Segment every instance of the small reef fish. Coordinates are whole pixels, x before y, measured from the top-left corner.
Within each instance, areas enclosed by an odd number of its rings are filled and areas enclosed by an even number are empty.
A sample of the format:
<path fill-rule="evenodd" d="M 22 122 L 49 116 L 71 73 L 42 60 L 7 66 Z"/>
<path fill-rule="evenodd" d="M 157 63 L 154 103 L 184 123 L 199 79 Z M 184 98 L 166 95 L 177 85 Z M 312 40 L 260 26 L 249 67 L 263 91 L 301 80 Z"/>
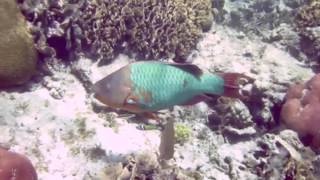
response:
<path fill-rule="evenodd" d="M 94 96 L 103 103 L 113 108 L 117 108 L 129 111 L 130 112 L 143 114 L 151 118 L 155 117 L 153 113 L 163 109 L 171 108 L 176 105 L 192 105 L 211 98 L 217 95 L 238 98 L 242 98 L 243 96 L 240 92 L 240 80 L 242 79 L 251 80 L 251 78 L 239 73 L 219 73 L 215 74 L 203 72 L 200 68 L 192 64 L 183 64 L 167 63 L 155 61 L 141 61 L 139 62 L 131 63 L 114 72 L 97 82 L 93 86 Z"/>

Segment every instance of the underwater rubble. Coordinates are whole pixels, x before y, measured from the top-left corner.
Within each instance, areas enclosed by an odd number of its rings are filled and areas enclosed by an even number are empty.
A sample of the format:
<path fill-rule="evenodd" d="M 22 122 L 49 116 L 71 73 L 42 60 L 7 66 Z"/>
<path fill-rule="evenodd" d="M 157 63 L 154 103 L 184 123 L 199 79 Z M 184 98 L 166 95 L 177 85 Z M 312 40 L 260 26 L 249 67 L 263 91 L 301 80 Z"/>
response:
<path fill-rule="evenodd" d="M 315 53 L 307 53 L 301 48 L 302 34 L 310 26 L 296 29 L 297 17 L 310 2 L 306 0 L 284 0 L 270 1 L 264 0 L 244 1 L 220 0 L 182 1 L 178 0 L 146 1 L 61 0 L 57 1 L 43 0 L 19 0 L 18 3 L 27 20 L 39 55 L 38 72 L 24 85 L 0 90 L 0 145 L 7 143 L 11 151 L 28 157 L 36 170 L 39 179 L 152 179 L 156 180 L 169 179 L 203 180 L 210 179 L 226 180 L 235 179 L 320 179 L 320 157 L 317 150 L 304 144 L 296 131 L 288 129 L 281 116 L 289 86 L 297 82 L 306 82 L 318 72 L 310 65 Z M 108 108 L 94 99 L 90 88 L 93 83 L 129 63 L 139 60 L 151 60 L 174 61 L 173 53 L 184 61 L 191 62 L 207 72 L 235 72 L 242 73 L 254 79 L 254 83 L 243 88 L 249 92 L 249 98 L 243 100 L 220 97 L 191 106 L 177 106 L 163 112 L 174 123 L 175 139 L 173 158 L 165 161 L 159 161 L 159 157 L 168 155 L 161 153 L 161 143 L 166 144 L 161 128 L 125 112 Z M 188 18 L 192 19 L 179 25 L 175 21 L 170 22 L 173 29 L 182 33 L 171 35 L 187 48 L 180 52 L 169 43 L 161 41 L 164 32 L 160 32 L 159 39 L 152 35 L 145 39 L 133 39 L 123 33 L 128 31 L 120 28 L 131 26 L 133 34 L 138 32 L 148 26 L 144 21 L 136 27 L 137 19 L 131 15 L 142 13 L 126 6 L 141 8 L 142 2 L 163 18 L 161 22 L 167 20 L 169 14 L 162 14 L 167 8 L 175 12 L 179 12 L 177 5 L 182 5 L 182 19 Z M 112 24 L 106 24 L 105 17 L 114 17 Z M 122 19 L 114 18 L 117 12 L 125 13 Z M 197 13 L 190 9 L 189 5 L 199 8 Z M 140 42 L 155 43 L 151 47 Z M 196 30 L 186 31 L 185 25 Z M 119 31 L 115 32 L 113 22 Z M 119 4 L 126 5 L 122 10 Z M 194 17 L 184 16 L 183 12 Z M 118 40 L 125 37 L 127 41 Z M 195 18 L 195 14 L 203 16 Z"/>

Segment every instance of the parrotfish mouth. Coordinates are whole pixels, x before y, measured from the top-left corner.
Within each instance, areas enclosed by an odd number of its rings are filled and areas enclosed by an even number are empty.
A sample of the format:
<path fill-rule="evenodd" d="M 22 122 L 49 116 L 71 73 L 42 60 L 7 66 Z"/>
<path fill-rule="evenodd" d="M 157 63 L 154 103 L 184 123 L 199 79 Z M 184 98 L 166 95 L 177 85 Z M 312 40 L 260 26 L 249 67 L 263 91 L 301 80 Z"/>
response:
<path fill-rule="evenodd" d="M 255 80 L 252 78 L 245 75 L 241 73 L 217 73 L 219 76 L 223 78 L 224 82 L 224 89 L 223 96 L 237 98 L 244 100 L 248 100 L 250 97 L 252 93 L 253 83 Z"/>

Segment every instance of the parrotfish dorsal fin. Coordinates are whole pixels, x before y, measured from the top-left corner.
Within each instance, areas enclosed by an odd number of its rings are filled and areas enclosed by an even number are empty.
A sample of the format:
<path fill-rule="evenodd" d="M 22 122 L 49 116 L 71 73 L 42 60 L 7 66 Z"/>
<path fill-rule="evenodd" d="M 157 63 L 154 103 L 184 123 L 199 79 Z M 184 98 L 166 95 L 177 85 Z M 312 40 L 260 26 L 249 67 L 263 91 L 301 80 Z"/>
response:
<path fill-rule="evenodd" d="M 197 77 L 197 78 L 201 76 L 203 73 L 203 72 L 198 66 L 191 64 L 182 64 L 170 63 L 169 65 L 173 66 L 189 73 Z"/>

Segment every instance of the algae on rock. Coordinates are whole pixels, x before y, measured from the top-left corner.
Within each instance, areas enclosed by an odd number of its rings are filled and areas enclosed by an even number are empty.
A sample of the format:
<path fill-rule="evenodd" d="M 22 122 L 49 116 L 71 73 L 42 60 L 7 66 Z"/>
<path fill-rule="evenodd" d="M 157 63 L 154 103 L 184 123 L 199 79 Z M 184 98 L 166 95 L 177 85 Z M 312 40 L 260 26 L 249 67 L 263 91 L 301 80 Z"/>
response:
<path fill-rule="evenodd" d="M 37 58 L 36 52 L 33 45 L 33 41 L 28 31 L 26 23 L 17 6 L 16 2 L 11 0 L 2 0 L 0 3 L 0 20 L 1 24 L 0 29 L 0 87 L 5 87 L 15 85 L 19 85 L 24 83 L 29 80 L 35 71 Z"/>

